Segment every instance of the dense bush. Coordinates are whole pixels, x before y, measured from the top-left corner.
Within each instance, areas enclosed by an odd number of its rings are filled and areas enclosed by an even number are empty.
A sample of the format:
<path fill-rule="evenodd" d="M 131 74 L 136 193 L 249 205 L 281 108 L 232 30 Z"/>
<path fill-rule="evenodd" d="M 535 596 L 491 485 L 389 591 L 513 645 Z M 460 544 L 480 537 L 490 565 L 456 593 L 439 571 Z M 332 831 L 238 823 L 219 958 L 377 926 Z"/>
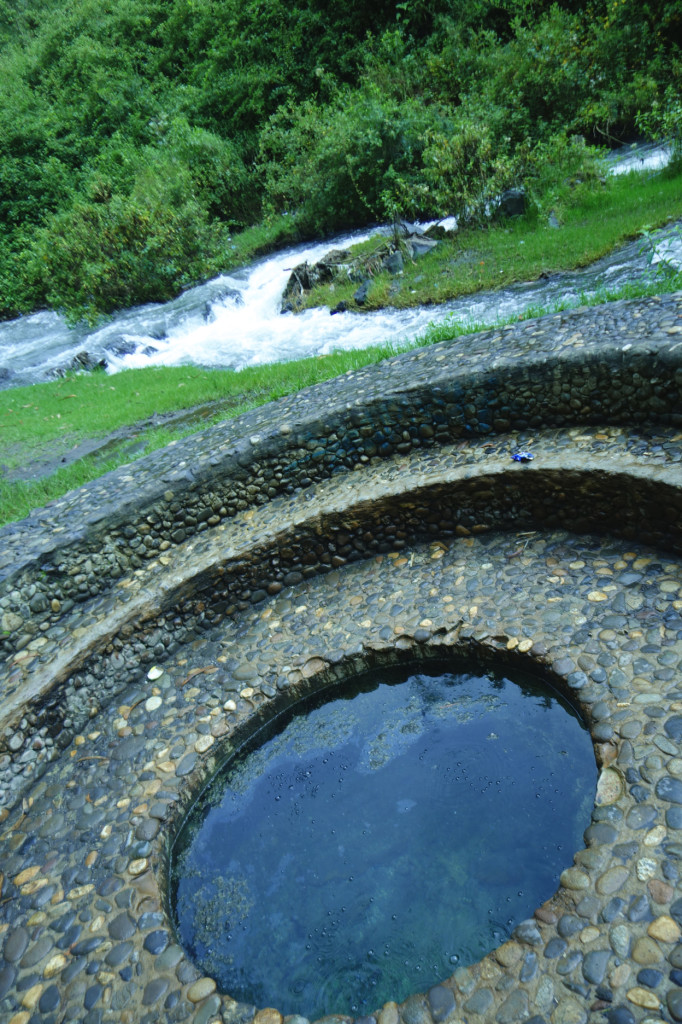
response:
<path fill-rule="evenodd" d="M 572 184 L 594 179 L 590 151 L 571 139 L 578 132 L 592 142 L 610 143 L 643 130 L 678 133 L 682 70 L 682 18 L 679 0 L 539 0 L 412 0 L 338 0 L 143 0 L 0 0 L 0 317 L 46 303 L 88 315 L 174 293 L 188 281 L 217 269 L 227 234 L 285 209 L 304 233 L 323 232 L 403 214 L 454 213 L 477 220 L 506 186 L 525 184 L 540 208 L 569 201 Z"/>
<path fill-rule="evenodd" d="M 520 183 L 521 172 L 518 160 L 495 141 L 484 123 L 477 123 L 460 116 L 449 134 L 431 133 L 424 154 L 426 179 L 429 184 L 434 203 L 434 211 L 443 217 L 456 213 L 461 223 L 484 223 L 496 199 L 507 188 Z"/>
<path fill-rule="evenodd" d="M 95 320 L 99 314 L 141 303 L 172 298 L 185 285 L 204 277 L 211 255 L 219 241 L 204 209 L 194 195 L 192 179 L 186 167 L 176 166 L 162 154 L 139 171 L 129 195 L 110 192 L 104 179 L 92 178 L 88 198 L 77 197 L 68 208 L 53 215 L 37 232 L 32 248 L 29 269 L 36 291 L 48 305 Z"/>
<path fill-rule="evenodd" d="M 442 119 L 436 107 L 428 107 L 408 98 L 400 102 L 369 83 L 361 89 L 340 91 L 328 104 L 312 101 L 287 105 L 271 118 L 263 131 L 261 157 L 265 173 L 265 199 L 273 212 L 294 212 L 305 231 L 323 232 L 387 218 L 386 197 L 400 190 L 402 211 L 414 215 L 428 212 L 428 197 L 418 186 L 422 177 L 422 153 L 427 135 Z"/>

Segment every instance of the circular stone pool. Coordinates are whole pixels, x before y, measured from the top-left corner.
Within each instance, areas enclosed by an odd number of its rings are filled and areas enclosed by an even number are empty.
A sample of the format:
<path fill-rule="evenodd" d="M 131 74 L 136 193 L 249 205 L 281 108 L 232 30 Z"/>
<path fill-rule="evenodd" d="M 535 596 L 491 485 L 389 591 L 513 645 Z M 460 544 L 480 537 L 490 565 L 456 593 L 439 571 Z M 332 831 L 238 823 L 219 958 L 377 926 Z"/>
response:
<path fill-rule="evenodd" d="M 195 962 L 234 998 L 315 1018 L 330 1013 L 368 1014 L 382 1003 L 428 987 L 506 941 L 516 924 L 556 890 L 561 871 L 570 864 L 591 816 L 597 772 L 590 736 L 572 706 L 535 676 L 445 670 L 441 665 L 373 673 L 300 702 L 249 738 L 210 783 L 183 824 L 172 850 L 172 894 L 178 935 Z"/>

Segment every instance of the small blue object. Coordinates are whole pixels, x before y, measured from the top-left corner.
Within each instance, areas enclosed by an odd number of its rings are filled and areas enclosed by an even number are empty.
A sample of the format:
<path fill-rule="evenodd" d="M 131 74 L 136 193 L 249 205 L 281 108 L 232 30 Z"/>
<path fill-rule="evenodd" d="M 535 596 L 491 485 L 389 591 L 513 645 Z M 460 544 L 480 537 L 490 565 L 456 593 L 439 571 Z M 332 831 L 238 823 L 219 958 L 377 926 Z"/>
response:
<path fill-rule="evenodd" d="M 523 462 L 532 461 L 534 457 L 533 454 L 527 451 L 515 452 L 511 457 L 513 461 L 519 462 Z"/>

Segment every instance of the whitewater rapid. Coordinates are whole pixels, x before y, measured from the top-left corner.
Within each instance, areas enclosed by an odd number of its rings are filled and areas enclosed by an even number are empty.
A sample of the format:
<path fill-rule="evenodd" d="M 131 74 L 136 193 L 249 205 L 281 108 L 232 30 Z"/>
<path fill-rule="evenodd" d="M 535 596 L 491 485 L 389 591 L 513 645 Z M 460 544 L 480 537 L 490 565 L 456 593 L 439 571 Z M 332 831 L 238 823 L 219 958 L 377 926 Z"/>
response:
<path fill-rule="evenodd" d="M 71 363 L 79 353 L 86 352 L 91 365 L 103 359 L 110 374 L 132 367 L 186 365 L 234 369 L 386 343 L 398 344 L 423 333 L 430 324 L 452 319 L 461 324 L 490 323 L 520 315 L 533 307 L 550 307 L 559 303 L 577 303 L 604 290 L 613 290 L 653 272 L 648 254 L 637 241 L 585 269 L 466 297 L 439 305 L 400 310 L 389 308 L 373 313 L 346 312 L 332 316 L 326 307 L 297 314 L 280 312 L 281 297 L 292 267 L 304 261 L 315 262 L 332 248 L 342 248 L 369 237 L 370 232 L 357 232 L 325 242 L 292 248 L 188 290 L 169 303 L 144 305 L 122 312 L 100 328 L 72 327 L 56 312 L 40 312 L 0 324 L 0 387 L 9 387 L 51 379 Z M 649 146 L 623 152 L 610 162 L 613 174 L 636 169 L 653 172 L 669 158 L 665 147 Z M 667 259 L 677 266 L 682 265 L 682 242 L 679 235 L 660 245 L 653 262 Z"/>

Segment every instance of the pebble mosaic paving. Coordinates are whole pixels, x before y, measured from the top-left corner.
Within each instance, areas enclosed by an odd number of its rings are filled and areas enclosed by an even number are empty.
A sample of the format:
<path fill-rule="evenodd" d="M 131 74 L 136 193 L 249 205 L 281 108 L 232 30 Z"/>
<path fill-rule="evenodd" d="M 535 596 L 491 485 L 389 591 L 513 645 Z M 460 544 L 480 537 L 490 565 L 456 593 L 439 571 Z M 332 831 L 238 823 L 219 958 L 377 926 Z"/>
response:
<path fill-rule="evenodd" d="M 184 814 L 206 780 L 250 728 L 295 698 L 374 665 L 475 657 L 481 664 L 516 665 L 539 672 L 578 705 L 590 727 L 601 776 L 584 845 L 565 866 L 553 897 L 518 924 L 510 941 L 427 991 L 378 1008 L 368 1024 L 451 1024 L 467 1022 L 582 1024 L 592 1019 L 617 1024 L 682 1020 L 682 503 L 680 402 L 670 386 L 649 427 L 611 418 L 604 395 L 591 424 L 542 425 L 371 458 L 356 471 L 339 473 L 235 514 L 141 562 L 111 586 L 45 620 L 46 626 L 10 651 L 2 683 L 5 743 L 0 833 L 0 1020 L 9 1024 L 175 1021 L 280 1024 L 279 1010 L 238 1004 L 198 971 L 177 943 L 166 901 L 169 843 Z M 635 323 L 638 343 L 648 344 L 643 321 L 667 355 L 669 380 L 682 392 L 682 354 L 673 353 L 682 329 L 682 295 L 658 306 L 648 300 L 607 309 L 599 345 L 612 324 Z M 550 350 L 556 317 L 519 327 L 519 338 L 535 337 Z M 511 463 L 512 451 L 531 449 L 532 463 Z M 599 315 L 589 310 L 581 343 Z M 392 375 L 415 364 L 392 360 Z M 36 710 L 54 700 L 44 724 Z"/>

